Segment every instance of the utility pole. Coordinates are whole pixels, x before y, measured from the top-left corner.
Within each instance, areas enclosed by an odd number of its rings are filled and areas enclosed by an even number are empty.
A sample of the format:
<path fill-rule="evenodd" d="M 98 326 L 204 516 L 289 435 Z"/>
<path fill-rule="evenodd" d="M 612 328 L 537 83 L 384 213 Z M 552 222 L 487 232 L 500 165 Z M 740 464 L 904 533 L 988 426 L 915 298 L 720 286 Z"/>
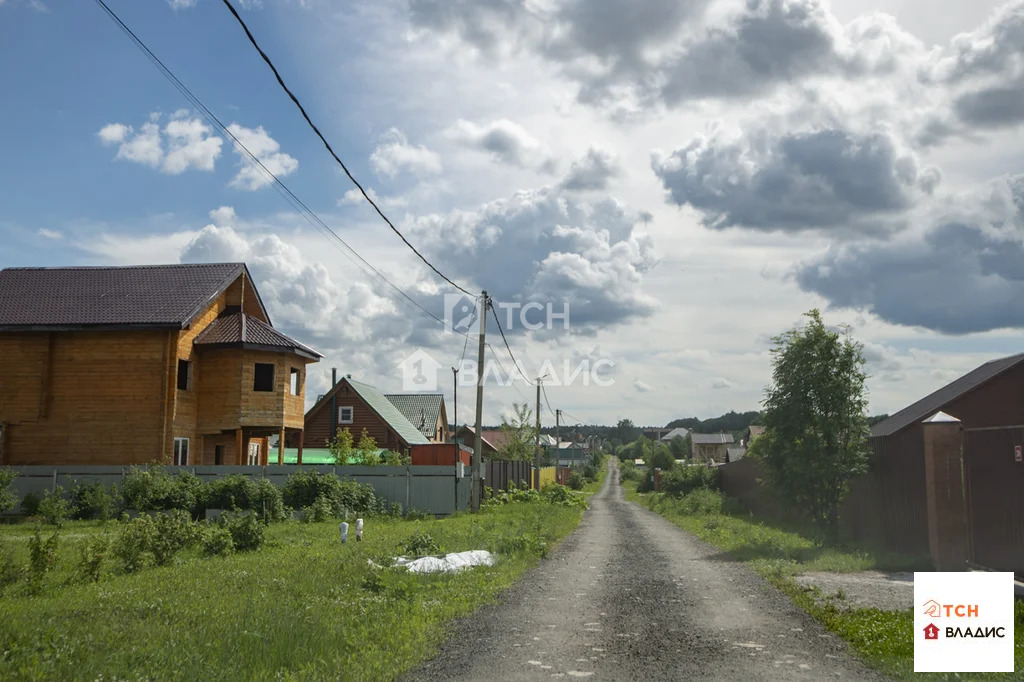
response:
<path fill-rule="evenodd" d="M 541 446 L 540 445 L 540 411 L 541 389 L 542 381 L 544 377 L 537 377 L 536 405 L 535 450 L 535 487 L 539 492 L 540 484 Z"/>
<path fill-rule="evenodd" d="M 555 458 L 556 472 L 560 457 L 560 438 L 559 434 L 561 409 L 556 408 L 555 412 L 556 420 L 556 433 Z"/>
<path fill-rule="evenodd" d="M 457 376 L 459 369 L 455 367 L 452 367 L 453 375 L 453 421 L 454 425 L 453 438 L 453 443 L 458 443 L 458 423 L 457 414 L 458 416 L 457 407 L 457 384 L 458 386 Z M 456 448 L 456 452 L 458 452 L 458 448 Z"/>
<path fill-rule="evenodd" d="M 484 364 L 485 338 L 487 312 L 490 304 L 486 290 L 482 290 L 479 309 L 480 321 L 480 328 L 478 352 L 474 450 L 471 466 L 471 510 L 475 512 L 479 511 L 481 499 L 480 479 L 482 452 L 482 420 L 483 398 Z"/>

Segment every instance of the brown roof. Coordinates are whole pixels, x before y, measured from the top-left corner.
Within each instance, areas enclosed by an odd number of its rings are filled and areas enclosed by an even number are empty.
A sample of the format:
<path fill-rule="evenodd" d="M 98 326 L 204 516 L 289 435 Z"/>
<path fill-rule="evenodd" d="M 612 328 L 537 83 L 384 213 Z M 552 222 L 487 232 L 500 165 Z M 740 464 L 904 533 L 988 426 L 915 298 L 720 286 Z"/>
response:
<path fill-rule="evenodd" d="M 242 347 L 260 350 L 285 350 L 316 359 L 324 357 L 316 351 L 279 332 L 269 325 L 256 318 L 241 312 L 236 312 L 218 318 L 199 334 L 194 341 L 194 345 L 212 347 Z"/>
<path fill-rule="evenodd" d="M 481 433 L 482 438 L 486 440 L 497 450 L 502 450 L 507 444 L 509 439 L 507 434 L 500 430 L 489 430 L 483 429 Z"/>
<path fill-rule="evenodd" d="M 0 270 L 0 330 L 55 330 L 89 328 L 184 328 L 233 282 L 244 273 L 251 282 L 245 263 L 217 263 L 111 267 L 12 268 Z M 256 301 L 264 308 L 256 292 Z"/>

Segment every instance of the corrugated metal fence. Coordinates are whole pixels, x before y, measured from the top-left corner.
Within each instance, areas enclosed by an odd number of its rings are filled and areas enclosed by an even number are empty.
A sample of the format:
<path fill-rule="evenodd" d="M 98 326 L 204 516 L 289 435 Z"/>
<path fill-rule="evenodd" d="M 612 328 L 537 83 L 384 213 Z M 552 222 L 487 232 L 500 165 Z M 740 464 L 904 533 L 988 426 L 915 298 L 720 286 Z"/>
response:
<path fill-rule="evenodd" d="M 270 465 L 266 466 L 219 466 L 161 467 L 170 473 L 188 470 L 203 480 L 210 480 L 232 474 L 240 474 L 256 478 L 264 478 L 281 487 L 289 475 L 302 471 L 314 470 L 321 473 L 333 473 L 342 478 L 372 485 L 377 496 L 389 502 L 402 505 L 403 510 L 415 510 L 438 515 L 447 515 L 467 508 L 470 488 L 469 470 L 463 470 L 466 476 L 460 477 L 456 466 L 348 466 L 316 465 L 310 466 Z M 11 466 L 19 475 L 11 485 L 20 499 L 30 492 L 42 493 L 60 486 L 68 492 L 75 482 L 89 483 L 100 482 L 107 486 L 120 485 L 130 468 L 117 466 Z"/>

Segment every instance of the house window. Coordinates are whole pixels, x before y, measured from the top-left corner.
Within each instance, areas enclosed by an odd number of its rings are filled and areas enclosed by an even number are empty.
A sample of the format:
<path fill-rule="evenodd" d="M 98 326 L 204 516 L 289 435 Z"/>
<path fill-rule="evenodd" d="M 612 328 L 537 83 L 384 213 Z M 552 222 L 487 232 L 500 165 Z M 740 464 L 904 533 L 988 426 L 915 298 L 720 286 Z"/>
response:
<path fill-rule="evenodd" d="M 224 459 L 225 445 L 216 445 L 215 448 L 214 465 L 223 465 Z"/>
<path fill-rule="evenodd" d="M 338 424 L 353 424 L 353 407 L 348 406 L 338 408 Z"/>
<path fill-rule="evenodd" d="M 174 438 L 173 463 L 176 466 L 187 466 L 189 462 L 189 438 Z"/>
<path fill-rule="evenodd" d="M 178 360 L 177 375 L 177 388 L 180 390 L 191 390 L 191 361 L 180 359 Z"/>
<path fill-rule="evenodd" d="M 260 443 L 256 442 L 250 442 L 248 448 L 248 458 L 247 462 L 249 466 L 258 466 L 260 463 Z"/>
<path fill-rule="evenodd" d="M 296 396 L 301 395 L 301 370 L 296 368 L 290 368 L 290 389 L 291 395 Z"/>
<path fill-rule="evenodd" d="M 261 392 L 274 392 L 274 380 L 275 368 L 274 364 L 266 363 L 255 363 L 253 390 Z"/>

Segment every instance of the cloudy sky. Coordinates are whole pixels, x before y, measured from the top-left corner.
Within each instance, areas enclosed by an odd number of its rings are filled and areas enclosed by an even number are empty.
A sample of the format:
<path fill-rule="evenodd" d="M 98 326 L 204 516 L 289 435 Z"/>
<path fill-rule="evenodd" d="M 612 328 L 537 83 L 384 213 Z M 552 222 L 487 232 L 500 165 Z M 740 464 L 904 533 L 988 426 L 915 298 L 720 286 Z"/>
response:
<path fill-rule="evenodd" d="M 510 346 L 527 374 L 550 371 L 547 396 L 576 420 L 610 423 L 621 417 L 656 426 L 678 417 L 757 408 L 770 374 L 769 340 L 818 306 L 829 324 L 846 324 L 865 345 L 872 413 L 895 411 L 986 360 L 1024 350 L 1024 168 L 1024 2 L 933 0 L 571 0 L 248 0 L 239 10 L 333 146 L 400 229 L 437 267 L 473 293 L 485 288 L 501 304 Z M 236 144 L 205 120 L 92 2 L 0 0 L 0 74 L 5 87 L 0 112 L 1 266 L 161 263 L 242 260 L 248 263 L 275 324 L 328 356 L 310 372 L 310 399 L 327 387 L 331 366 L 389 390 L 402 389 L 401 361 L 418 348 L 435 360 L 450 401 L 451 366 L 476 355 L 476 339 L 450 333 L 419 307 L 443 318 L 447 289 L 374 214 L 302 120 L 220 1 L 107 2 L 253 154 L 363 258 L 363 262 L 291 205 Z M 521 381 L 487 390 L 485 417 L 490 422 L 535 390 Z M 551 329 L 527 330 L 511 307 L 535 302 L 570 315 Z M 491 323 L 488 356 L 512 364 Z M 578 367 L 601 362 L 600 382 L 585 385 Z M 460 421 L 469 420 L 470 387 L 460 391 Z"/>

